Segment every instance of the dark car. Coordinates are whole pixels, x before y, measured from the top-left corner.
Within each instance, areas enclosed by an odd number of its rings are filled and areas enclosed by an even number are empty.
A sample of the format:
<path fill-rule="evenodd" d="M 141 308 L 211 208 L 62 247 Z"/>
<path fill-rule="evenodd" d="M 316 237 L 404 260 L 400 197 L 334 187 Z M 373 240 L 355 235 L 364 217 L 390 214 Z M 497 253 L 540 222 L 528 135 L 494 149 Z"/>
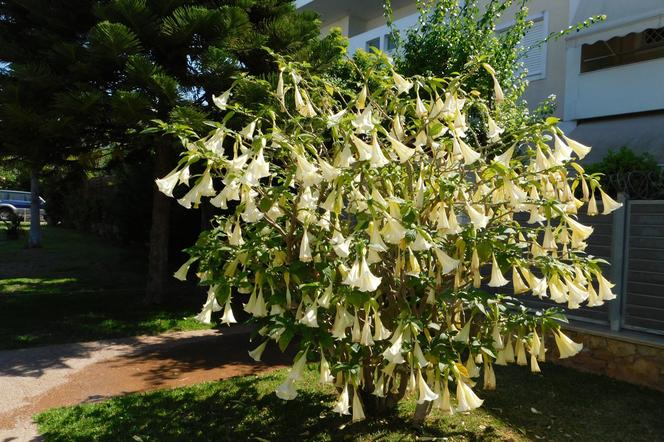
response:
<path fill-rule="evenodd" d="M 10 220 L 14 214 L 21 219 L 26 220 L 30 218 L 30 214 L 31 196 L 30 192 L 0 189 L 0 220 Z M 40 215 L 43 219 L 45 215 L 45 200 L 40 197 Z"/>

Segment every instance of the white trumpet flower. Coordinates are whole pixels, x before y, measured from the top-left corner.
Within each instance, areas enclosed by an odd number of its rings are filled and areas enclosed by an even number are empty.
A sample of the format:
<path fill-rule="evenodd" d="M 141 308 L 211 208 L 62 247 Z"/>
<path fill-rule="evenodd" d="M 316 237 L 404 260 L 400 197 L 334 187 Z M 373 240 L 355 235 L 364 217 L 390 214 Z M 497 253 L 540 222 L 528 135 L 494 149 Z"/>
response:
<path fill-rule="evenodd" d="M 488 129 L 487 136 L 490 142 L 496 142 L 500 139 L 500 135 L 504 132 L 504 129 L 498 126 L 494 120 L 489 116 L 488 119 Z"/>
<path fill-rule="evenodd" d="M 233 314 L 233 311 L 231 305 L 231 301 L 230 297 L 229 297 L 226 302 L 224 307 L 224 311 L 222 316 L 220 320 L 221 320 L 222 323 L 229 325 L 233 323 L 237 323 L 237 322 Z"/>
<path fill-rule="evenodd" d="M 299 322 L 311 328 L 318 328 L 319 326 L 317 320 L 317 311 L 318 303 L 312 302 L 306 309 L 304 314 Z"/>
<path fill-rule="evenodd" d="M 283 400 L 292 400 L 296 398 L 298 394 L 295 385 L 295 380 L 288 378 L 277 388 L 276 393 L 277 397 Z"/>
<path fill-rule="evenodd" d="M 318 169 L 315 165 L 310 162 L 302 155 L 298 155 L 297 158 L 296 179 L 301 182 L 304 187 L 309 187 L 318 185 L 324 178 L 318 173 Z"/>
<path fill-rule="evenodd" d="M 574 356 L 578 353 L 583 349 L 583 344 L 576 343 L 563 333 L 560 330 L 554 333 L 555 342 L 558 348 L 560 354 L 560 358 L 562 359 Z"/>
<path fill-rule="evenodd" d="M 320 371 L 319 382 L 323 384 L 333 383 L 334 378 L 331 374 L 329 363 L 326 359 L 324 355 L 321 353 Z"/>
<path fill-rule="evenodd" d="M 443 382 L 442 394 L 440 394 L 439 400 L 434 403 L 443 413 L 450 415 L 454 414 L 454 409 L 451 403 L 449 388 L 447 378 Z"/>
<path fill-rule="evenodd" d="M 413 87 L 413 83 L 408 81 L 403 77 L 394 71 L 393 72 L 393 80 L 397 89 L 399 95 L 400 94 L 406 92 L 407 92 Z"/>
<path fill-rule="evenodd" d="M 434 250 L 436 256 L 442 268 L 441 271 L 442 274 L 446 274 L 456 269 L 459 265 L 460 261 L 456 259 L 452 258 L 448 255 L 442 250 L 436 247 L 432 250 Z"/>
<path fill-rule="evenodd" d="M 226 110 L 229 98 L 230 98 L 231 93 L 231 89 L 229 89 L 223 93 L 219 96 L 212 95 L 213 103 L 221 110 Z"/>
<path fill-rule="evenodd" d="M 410 148 L 405 145 L 398 140 L 388 135 L 388 139 L 390 140 L 392 148 L 396 154 L 400 162 L 400 163 L 404 163 L 408 161 L 415 153 L 415 149 Z"/>
<path fill-rule="evenodd" d="M 416 339 L 415 344 L 415 345 L 413 349 L 413 354 L 416 359 L 417 359 L 419 367 L 423 368 L 429 365 L 429 363 L 426 359 L 422 351 L 418 341 Z"/>
<path fill-rule="evenodd" d="M 358 110 L 362 110 L 364 109 L 366 105 L 366 101 L 368 93 L 366 84 L 364 85 L 357 97 L 356 104 L 356 106 Z"/>
<path fill-rule="evenodd" d="M 363 292 L 372 292 L 377 289 L 381 282 L 382 277 L 377 277 L 371 273 L 370 269 L 366 261 L 366 257 L 363 255 L 360 266 L 359 272 L 359 276 L 356 287 Z"/>
<path fill-rule="evenodd" d="M 383 152 L 378 143 L 377 137 L 374 135 L 371 146 L 370 159 L 370 164 L 372 168 L 379 168 L 383 167 L 389 163 L 389 160 L 384 156 Z"/>
<path fill-rule="evenodd" d="M 512 270 L 512 282 L 514 290 L 514 294 L 521 294 L 527 292 L 529 289 L 523 280 L 516 266 Z"/>
<path fill-rule="evenodd" d="M 342 109 L 342 110 L 334 114 L 329 115 L 327 118 L 327 127 L 330 128 L 338 125 L 340 122 L 342 118 L 346 113 L 347 111 L 346 109 Z"/>
<path fill-rule="evenodd" d="M 366 161 L 371 159 L 372 155 L 372 146 L 368 144 L 356 136 L 351 135 L 351 140 L 356 147 L 358 151 L 359 157 L 358 156 L 359 161 Z"/>
<path fill-rule="evenodd" d="M 187 274 L 190 267 L 197 259 L 198 258 L 193 257 L 188 260 L 183 264 L 181 266 L 173 275 L 174 277 L 175 278 L 181 281 L 186 281 L 187 277 Z"/>
<path fill-rule="evenodd" d="M 211 324 L 211 316 L 213 312 L 221 311 L 221 306 L 217 303 L 215 292 L 216 287 L 210 287 L 208 294 L 207 300 L 203 306 L 202 311 L 194 318 L 199 321 L 206 324 Z"/>
<path fill-rule="evenodd" d="M 428 112 L 426 108 L 419 95 L 419 90 L 418 92 L 416 88 L 416 98 L 415 113 L 419 118 L 423 118 L 427 116 Z"/>
<path fill-rule="evenodd" d="M 383 357 L 388 361 L 395 364 L 400 364 L 405 362 L 405 361 L 401 353 L 403 340 L 403 335 L 401 330 L 395 331 L 395 336 L 392 341 L 392 345 L 388 348 L 382 353 Z"/>
<path fill-rule="evenodd" d="M 566 144 L 560 138 L 555 132 L 554 135 L 554 146 L 553 157 L 560 163 L 571 160 L 571 155 L 574 151 Z"/>
<path fill-rule="evenodd" d="M 494 370 L 492 364 L 486 362 L 484 365 L 483 390 L 496 390 L 496 378 Z"/>
<path fill-rule="evenodd" d="M 418 370 L 417 380 L 418 386 L 418 396 L 417 403 L 422 404 L 425 402 L 431 402 L 437 400 L 439 397 L 439 395 L 430 389 L 430 388 L 427 384 L 422 375 L 422 371 Z"/>
<path fill-rule="evenodd" d="M 182 206 L 189 209 L 193 204 L 196 208 L 201 201 L 201 197 L 206 196 L 212 196 L 216 195 L 211 174 L 210 173 L 210 168 L 208 167 L 199 181 L 195 186 L 190 189 L 190 191 L 181 198 L 177 200 Z"/>
<path fill-rule="evenodd" d="M 370 318 L 367 312 L 365 316 L 365 320 L 361 330 L 359 342 L 363 345 L 368 346 L 373 346 L 374 344 L 371 333 L 371 327 Z"/>
<path fill-rule="evenodd" d="M 299 260 L 303 262 L 308 262 L 312 261 L 312 254 L 310 246 L 310 240 L 309 235 L 307 230 L 305 229 L 302 237 L 299 252 Z"/>
<path fill-rule="evenodd" d="M 262 355 L 267 345 L 268 341 L 266 340 L 261 344 L 253 350 L 248 352 L 249 356 L 256 362 L 260 362 L 261 360 Z"/>
<path fill-rule="evenodd" d="M 495 255 L 492 256 L 492 262 L 491 281 L 487 284 L 491 287 L 501 287 L 508 284 L 509 282 L 503 275 L 497 262 Z"/>
<path fill-rule="evenodd" d="M 358 388 L 355 387 L 354 389 L 352 409 L 353 409 L 352 414 L 352 421 L 355 422 L 361 421 L 365 419 L 365 416 L 359 394 Z"/>
<path fill-rule="evenodd" d="M 372 117 L 372 113 L 371 104 L 364 109 L 362 113 L 357 115 L 355 119 L 352 121 L 352 125 L 356 128 L 356 133 L 370 133 L 374 129 L 374 125 Z"/>
<path fill-rule="evenodd" d="M 603 210 L 602 214 L 607 215 L 623 206 L 623 204 L 618 202 L 614 200 L 609 196 L 602 190 L 600 188 L 600 192 L 603 205 Z"/>
<path fill-rule="evenodd" d="M 457 384 L 456 395 L 458 404 L 456 411 L 463 412 L 470 411 L 474 409 L 479 408 L 483 404 L 483 400 L 479 399 L 475 394 L 470 386 L 466 384 L 463 380 L 457 378 Z"/>
<path fill-rule="evenodd" d="M 479 210 L 467 204 L 466 205 L 466 212 L 468 215 L 473 226 L 478 230 L 484 229 L 490 221 L 490 217 L 485 214 Z"/>
<path fill-rule="evenodd" d="M 155 182 L 157 186 L 159 191 L 165 194 L 166 196 L 173 197 L 172 193 L 175 187 L 181 179 L 182 171 L 176 167 L 164 177 L 160 179 L 156 179 Z M 188 170 L 188 168 L 185 169 Z"/>
<path fill-rule="evenodd" d="M 616 298 L 616 296 L 611 290 L 615 285 L 607 280 L 600 272 L 594 273 L 597 278 L 599 285 L 599 289 L 598 296 L 601 300 L 606 301 L 611 300 Z"/>
<path fill-rule="evenodd" d="M 577 155 L 579 159 L 583 159 L 591 150 L 591 147 L 582 144 L 576 141 L 565 136 L 563 136 L 566 142 L 569 146 Z"/>
<path fill-rule="evenodd" d="M 453 155 L 462 157 L 466 165 L 470 165 L 480 159 L 481 155 L 480 153 L 475 151 L 467 144 L 460 138 L 454 137 L 453 140 Z"/>
<path fill-rule="evenodd" d="M 253 140 L 253 137 L 256 126 L 256 120 L 253 120 L 242 129 L 239 133 L 240 136 L 244 138 L 249 140 Z"/>
<path fill-rule="evenodd" d="M 348 384 L 346 383 L 333 409 L 333 411 L 342 415 L 350 415 L 349 410 L 350 406 L 349 403 L 349 399 Z"/>
<path fill-rule="evenodd" d="M 497 156 L 494 158 L 494 162 L 501 164 L 506 167 L 509 167 L 514 151 L 514 146 L 513 146 L 508 149 L 502 154 Z"/>
<path fill-rule="evenodd" d="M 373 338 L 376 342 L 377 341 L 388 339 L 391 333 L 383 324 L 381 320 L 380 314 L 376 311 L 374 315 L 375 328 Z"/>
<path fill-rule="evenodd" d="M 388 216 L 386 223 L 380 232 L 382 235 L 385 242 L 392 244 L 399 244 L 406 234 L 406 231 L 399 221 L 392 216 Z"/>
<path fill-rule="evenodd" d="M 453 338 L 454 341 L 468 343 L 469 341 L 470 334 L 471 320 L 468 320 L 464 326 L 462 328 Z"/>
<path fill-rule="evenodd" d="M 341 174 L 341 170 L 333 166 L 323 159 L 319 159 L 318 161 L 323 178 L 328 182 L 332 182 Z"/>
<path fill-rule="evenodd" d="M 385 386 L 384 375 L 381 374 L 378 379 L 374 381 L 374 390 L 371 394 L 382 398 L 386 397 L 385 390 Z"/>

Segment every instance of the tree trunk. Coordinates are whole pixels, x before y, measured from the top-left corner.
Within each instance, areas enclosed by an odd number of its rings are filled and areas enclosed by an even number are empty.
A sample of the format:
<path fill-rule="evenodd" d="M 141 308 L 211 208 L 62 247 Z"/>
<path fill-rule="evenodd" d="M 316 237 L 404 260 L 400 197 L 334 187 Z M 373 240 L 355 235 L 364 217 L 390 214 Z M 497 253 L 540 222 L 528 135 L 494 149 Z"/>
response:
<path fill-rule="evenodd" d="M 417 427 L 423 426 L 422 425 L 430 412 L 432 408 L 432 402 L 426 402 L 416 405 L 415 412 L 412 419 L 412 424 Z"/>
<path fill-rule="evenodd" d="M 40 227 L 41 216 L 40 215 L 41 203 L 39 195 L 39 186 L 38 175 L 39 171 L 38 167 L 33 166 L 31 170 L 31 179 L 30 177 L 31 187 L 30 224 L 28 242 L 28 248 L 40 248 L 42 244 L 41 225 Z"/>
<path fill-rule="evenodd" d="M 170 199 L 161 193 L 153 182 L 153 197 L 148 264 L 148 279 L 144 303 L 160 304 L 164 301 L 165 287 L 168 276 L 168 260 L 170 225 Z M 163 147 L 156 149 L 154 170 L 155 178 L 160 178 L 168 172 L 170 156 L 167 148 Z"/>

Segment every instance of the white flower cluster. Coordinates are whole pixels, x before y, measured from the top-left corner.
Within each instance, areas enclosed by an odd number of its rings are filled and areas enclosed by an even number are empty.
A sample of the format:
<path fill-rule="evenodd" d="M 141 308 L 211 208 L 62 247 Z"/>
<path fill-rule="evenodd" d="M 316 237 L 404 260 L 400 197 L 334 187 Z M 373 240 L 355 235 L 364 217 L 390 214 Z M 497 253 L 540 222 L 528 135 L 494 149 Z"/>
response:
<path fill-rule="evenodd" d="M 456 79 L 404 78 L 396 73 L 368 76 L 356 95 L 348 95 L 340 87 L 288 65 L 280 70 L 274 96 L 277 107 L 256 115 L 230 103 L 231 90 L 213 100 L 221 110 L 231 109 L 245 115 L 245 124 L 234 131 L 228 122 L 203 139 L 186 144 L 188 151 L 180 165 L 156 184 L 169 197 L 178 184 L 190 184 L 195 166 L 202 170 L 193 187 L 177 201 L 187 208 L 198 205 L 204 197 L 227 214 L 219 218 L 219 246 L 229 251 L 221 264 L 208 257 L 193 257 L 175 275 L 184 279 L 191 263 L 200 258 L 199 275 L 203 281 L 214 281 L 199 319 L 210 323 L 212 312 L 224 309 L 222 322 L 234 323 L 230 287 L 250 295 L 243 310 L 264 322 L 260 334 L 267 339 L 249 354 L 258 361 L 269 339 L 279 342 L 303 327 L 311 331 L 288 376 L 276 393 L 281 399 L 293 399 L 307 356 L 320 347 L 320 381 L 336 383 L 341 392 L 334 410 L 347 415 L 352 405 L 353 421 L 364 418 L 361 391 L 369 389 L 379 398 L 398 393 L 402 380 L 421 402 L 432 402 L 445 411 L 468 411 L 482 404 L 471 388 L 483 365 L 485 389 L 496 388 L 492 364 L 526 364 L 526 347 L 531 355 L 531 369 L 538 372 L 546 350 L 534 326 L 508 328 L 505 310 L 474 309 L 457 294 L 473 288 L 511 286 L 514 296 L 528 293 L 576 308 L 585 302 L 592 307 L 614 298 L 612 284 L 603 277 L 597 261 L 582 253 L 593 230 L 575 219 L 584 203 L 590 216 L 599 214 L 595 194 L 600 193 L 604 215 L 620 208 L 575 161 L 584 157 L 590 148 L 566 137 L 554 124 L 539 123 L 507 132 L 498 122 L 501 114 L 489 106 L 505 99 L 492 68 L 483 66 L 494 81 L 494 97 L 466 94 Z M 581 349 L 550 323 L 562 358 L 575 354 Z M 360 366 L 353 374 L 340 369 L 333 374 L 329 361 Z M 485 335 L 492 339 L 494 352 L 482 350 L 477 345 Z M 456 382 L 456 406 L 452 406 L 448 381 Z M 483 122 L 479 129 L 469 124 L 470 117 Z M 443 355 L 432 343 L 442 343 L 447 350 Z M 481 270 L 490 267 L 490 277 Z"/>

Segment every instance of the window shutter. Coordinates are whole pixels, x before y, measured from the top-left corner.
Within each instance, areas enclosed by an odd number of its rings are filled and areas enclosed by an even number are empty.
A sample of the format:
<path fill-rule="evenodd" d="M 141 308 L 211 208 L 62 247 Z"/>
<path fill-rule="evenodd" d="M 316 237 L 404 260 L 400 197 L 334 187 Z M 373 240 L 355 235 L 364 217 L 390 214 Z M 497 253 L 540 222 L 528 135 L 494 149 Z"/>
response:
<path fill-rule="evenodd" d="M 544 76 L 545 72 L 545 55 L 545 48 L 546 44 L 539 45 L 541 46 L 534 47 L 524 54 L 521 59 L 528 73 L 528 77 L 537 77 Z M 520 44 L 522 47 L 527 48 L 537 44 L 546 38 L 545 22 L 544 22 L 543 18 L 535 19 L 533 26 L 531 27 L 523 38 Z"/>

